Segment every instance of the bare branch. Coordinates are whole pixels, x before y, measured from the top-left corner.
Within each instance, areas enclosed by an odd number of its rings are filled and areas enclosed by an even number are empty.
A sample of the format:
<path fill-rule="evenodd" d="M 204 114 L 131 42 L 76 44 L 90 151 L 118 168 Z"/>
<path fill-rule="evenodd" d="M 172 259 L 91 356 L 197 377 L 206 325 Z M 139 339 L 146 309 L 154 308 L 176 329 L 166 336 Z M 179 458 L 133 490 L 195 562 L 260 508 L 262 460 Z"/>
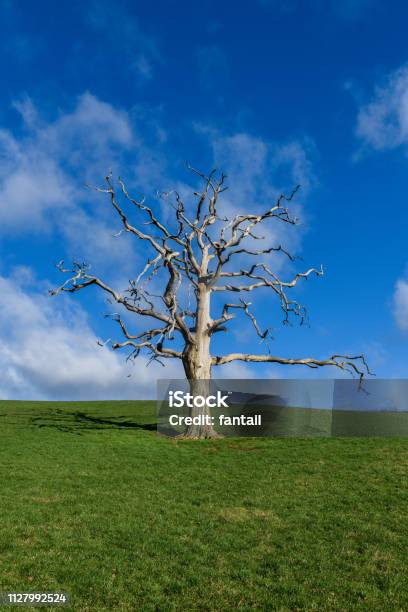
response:
<path fill-rule="evenodd" d="M 164 255 L 165 251 L 164 247 L 160 245 L 158 241 L 150 235 L 143 232 L 131 224 L 130 224 L 126 215 L 116 200 L 116 194 L 113 186 L 111 173 L 105 177 L 108 187 L 107 189 L 103 189 L 96 187 L 92 188 L 96 191 L 102 193 L 106 193 L 110 195 L 111 203 L 121 219 L 125 231 L 132 233 L 140 239 L 149 242 L 156 251 Z"/>
<path fill-rule="evenodd" d="M 230 240 L 224 242 L 224 250 L 231 247 L 239 245 L 250 233 L 254 227 L 266 219 L 274 218 L 293 225 L 297 223 L 297 218 L 290 215 L 288 208 L 282 208 L 280 203 L 284 200 L 290 202 L 301 186 L 298 185 L 289 196 L 281 195 L 273 206 L 262 214 L 255 214 L 237 215 L 231 224 L 227 224 L 231 226 L 231 236 Z M 240 226 L 245 222 L 249 222 L 247 226 L 243 229 Z M 221 234 L 225 237 L 225 232 Z"/>
<path fill-rule="evenodd" d="M 262 363 L 277 363 L 285 365 L 304 365 L 311 368 L 317 368 L 325 366 L 334 366 L 353 375 L 357 375 L 361 378 L 368 374 L 373 375 L 368 366 L 364 355 L 351 356 L 347 355 L 334 355 L 325 360 L 318 360 L 313 358 L 295 359 L 288 359 L 270 355 L 261 355 L 237 353 L 232 353 L 228 355 L 212 357 L 212 365 L 221 365 L 238 360 L 247 362 Z"/>
<path fill-rule="evenodd" d="M 324 273 L 322 268 L 319 270 L 312 268 L 303 273 L 297 273 L 291 281 L 283 281 L 263 263 L 252 264 L 250 270 L 241 270 L 237 272 L 232 272 L 226 271 L 219 274 L 223 277 L 246 277 L 257 281 L 251 284 L 237 285 L 212 286 L 212 291 L 217 292 L 223 292 L 227 291 L 236 292 L 249 292 L 262 287 L 269 287 L 279 297 L 281 308 L 284 313 L 284 322 L 289 323 L 289 312 L 300 317 L 302 324 L 306 317 L 306 311 L 305 307 L 295 300 L 290 300 L 286 294 L 285 289 L 294 287 L 302 277 L 306 279 L 312 274 L 322 276 Z M 257 269 L 261 269 L 267 274 L 265 275 L 255 273 Z"/>
<path fill-rule="evenodd" d="M 209 333 L 212 334 L 222 330 L 227 330 L 223 325 L 235 317 L 235 315 L 229 312 L 232 309 L 242 309 L 248 318 L 250 319 L 257 334 L 264 341 L 270 332 L 270 327 L 263 331 L 260 328 L 256 318 L 249 310 L 250 302 L 246 302 L 240 298 L 240 304 L 230 303 L 225 304 L 223 308 L 222 315 L 219 319 L 214 320 L 209 326 Z"/>
<path fill-rule="evenodd" d="M 172 331 L 172 326 L 168 325 L 162 327 L 149 329 L 134 335 L 129 333 L 124 322 L 118 313 L 112 313 L 104 316 L 111 318 L 118 323 L 123 333 L 127 340 L 122 342 L 113 341 L 110 339 L 102 344 L 110 343 L 113 350 L 131 347 L 132 351 L 128 358 L 133 359 L 137 358 L 143 348 L 150 353 L 150 357 L 154 359 L 161 357 L 166 358 L 182 358 L 182 352 L 163 346 L 163 344 L 167 338 L 171 339 L 170 335 Z"/>
<path fill-rule="evenodd" d="M 302 324 L 306 316 L 306 308 L 296 300 L 289 297 L 291 289 L 311 276 L 323 276 L 323 270 L 312 267 L 283 281 L 273 269 L 270 256 L 281 253 L 292 262 L 299 259 L 281 245 L 268 247 L 252 248 L 249 240 L 265 240 L 258 231 L 258 226 L 269 219 L 293 225 L 297 223 L 288 206 L 300 188 L 296 186 L 289 195 L 279 195 L 274 204 L 261 213 L 246 212 L 227 219 L 219 214 L 221 195 L 227 188 L 225 184 L 226 175 L 213 169 L 208 175 L 188 165 L 188 169 L 203 183 L 195 192 L 192 208 L 186 204 L 178 191 L 174 190 L 161 194 L 170 204 L 174 223 L 167 227 L 153 207 L 146 204 L 145 199 L 131 196 L 120 176 L 116 193 L 111 172 L 106 177 L 106 187 L 93 189 L 107 195 L 114 210 L 120 219 L 122 228 L 115 236 L 127 232 L 135 236 L 147 250 L 145 263 L 136 278 L 129 280 L 128 289 L 122 294 L 90 272 L 89 266 L 84 263 L 74 262 L 72 269 L 66 269 L 61 261 L 57 268 L 68 277 L 61 286 L 49 293 L 56 295 L 65 292 L 74 293 L 94 285 L 108 295 L 110 299 L 131 313 L 154 320 L 153 326 L 136 334 L 130 333 L 119 313 L 110 315 L 118 324 L 124 337 L 122 342 L 107 340 L 113 349 L 129 348 L 131 352 L 128 358 L 135 358 L 143 351 L 147 351 L 150 361 L 171 358 L 181 358 L 186 374 L 194 378 L 211 378 L 211 365 L 219 365 L 236 361 L 277 363 L 287 365 L 303 365 L 310 368 L 332 366 L 360 377 L 371 373 L 363 355 L 334 355 L 328 359 L 320 360 L 309 357 L 298 359 L 283 358 L 268 354 L 259 355 L 232 352 L 227 355 L 211 357 L 210 341 L 213 334 L 227 329 L 237 310 L 241 310 L 250 321 L 261 342 L 270 338 L 270 328 L 262 329 L 252 309 L 252 304 L 240 298 L 236 303 L 229 301 L 224 305 L 219 319 L 211 320 L 211 297 L 214 292 L 248 293 L 264 287 L 270 290 L 277 299 L 284 316 L 283 322 L 288 324 L 290 315 L 298 316 Z M 239 269 L 231 267 L 239 254 L 251 262 Z M 180 351 L 167 346 L 174 339 L 174 332 L 178 332 L 181 344 Z M 136 221 L 130 220 L 127 213 L 129 208 L 137 216 Z M 183 280 L 188 285 L 188 296 L 182 294 Z M 245 211 L 253 211 L 252 202 L 247 202 Z M 254 258 L 265 258 L 264 262 L 258 261 Z"/>
<path fill-rule="evenodd" d="M 63 268 L 63 261 L 57 266 L 62 272 L 74 274 L 58 288 L 50 291 L 50 295 L 55 296 L 63 292 L 75 293 L 89 286 L 93 285 L 97 286 L 112 297 L 115 302 L 122 305 L 129 311 L 139 315 L 153 318 L 158 320 L 181 332 L 184 337 L 190 341 L 193 340 L 189 331 L 181 316 L 172 314 L 163 313 L 154 308 L 153 303 L 147 299 L 145 292 L 139 288 L 131 285 L 129 291 L 132 297 L 131 300 L 121 295 L 97 277 L 87 273 L 87 268 L 80 264 L 76 264 L 73 270 L 68 270 Z M 139 304 L 142 299 L 148 304 L 148 308 L 143 308 Z M 169 306 L 171 299 L 169 296 Z"/>

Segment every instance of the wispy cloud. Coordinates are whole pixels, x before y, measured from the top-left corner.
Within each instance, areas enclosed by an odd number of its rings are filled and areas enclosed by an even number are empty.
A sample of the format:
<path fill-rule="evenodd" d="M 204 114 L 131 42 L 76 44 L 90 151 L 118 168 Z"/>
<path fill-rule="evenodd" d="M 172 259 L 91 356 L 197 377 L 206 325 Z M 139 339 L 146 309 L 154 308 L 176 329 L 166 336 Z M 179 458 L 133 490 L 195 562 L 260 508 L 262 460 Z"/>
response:
<path fill-rule="evenodd" d="M 2 161 L 0 172 L 0 219 L 3 230 L 14 230 L 43 229 L 59 219 L 62 209 L 74 209 L 78 196 L 78 188 L 89 178 L 94 178 L 97 168 L 103 173 L 117 156 L 119 150 L 130 145 L 133 136 L 127 115 L 89 94 L 84 94 L 79 98 L 74 111 L 59 115 L 54 121 L 47 123 L 41 120 L 32 102 L 27 98 L 15 103 L 16 108 L 21 114 L 26 134 L 21 138 L 16 137 L 9 131 L 0 129 L 0 153 Z"/>
<path fill-rule="evenodd" d="M 404 65 L 391 73 L 382 84 L 376 87 L 371 100 L 360 108 L 357 119 L 356 133 L 365 146 L 378 151 L 408 146 L 408 66 Z"/>
<path fill-rule="evenodd" d="M 404 65 L 388 75 L 381 84 L 376 87 L 370 101 L 362 105 L 358 113 L 356 133 L 362 143 L 362 148 L 354 157 L 359 159 L 365 150 L 383 151 L 395 149 L 400 149 L 408 155 L 408 65 Z M 392 310 L 395 322 L 399 329 L 404 332 L 408 332 L 408 283 L 406 278 L 399 278 L 395 285 L 392 300 Z"/>
<path fill-rule="evenodd" d="M 313 144 L 309 141 L 292 140 L 285 142 L 271 142 L 246 132 L 226 134 L 207 126 L 197 125 L 196 129 L 206 138 L 211 149 L 214 165 L 223 170 L 228 176 L 228 191 L 224 193 L 222 213 L 230 218 L 247 210 L 262 211 L 270 207 L 281 193 L 289 194 L 296 185 L 301 184 L 301 190 L 291 205 L 292 214 L 305 220 L 303 204 L 311 189 L 316 186 L 316 179 L 313 172 L 312 163 L 314 152 Z M 257 248 L 281 244 L 297 252 L 300 247 L 301 233 L 282 223 L 265 223 L 260 233 L 264 236 L 264 240 L 256 242 Z"/>
<path fill-rule="evenodd" d="M 308 140 L 291 140 L 283 142 L 269 141 L 246 132 L 238 132 L 227 134 L 213 128 L 197 125 L 196 129 L 207 136 L 209 144 L 212 149 L 215 164 L 227 172 L 232 190 L 237 190 L 233 198 L 239 197 L 240 201 L 248 203 L 247 196 L 257 197 L 260 205 L 264 205 L 265 200 L 269 201 L 280 192 L 290 190 L 300 182 L 304 195 L 317 183 L 312 168 L 312 160 L 314 153 L 313 143 Z"/>
<path fill-rule="evenodd" d="M 401 331 L 408 332 L 408 282 L 403 279 L 399 279 L 396 283 L 394 291 L 393 300 L 393 310 L 394 318 L 398 327 Z"/>
<path fill-rule="evenodd" d="M 121 263 L 123 273 L 135 263 L 134 245 L 122 235 L 119 240 L 113 236 L 119 228 L 119 223 L 112 215 L 106 198 L 86 188 L 85 183 L 100 184 L 110 167 L 117 174 L 127 169 L 130 182 L 138 182 L 143 187 L 157 184 L 158 177 L 162 175 L 163 165 L 154 150 L 146 145 L 140 133 L 136 133 L 134 123 L 136 119 L 124 111 L 102 101 L 89 93 L 85 93 L 78 98 L 74 107 L 69 112 L 60 112 L 54 119 L 45 121 L 30 98 L 25 97 L 15 102 L 14 106 L 21 116 L 23 131 L 18 136 L 7 130 L 0 130 L 0 232 L 23 235 L 35 233 L 57 233 L 65 239 L 61 251 L 67 250 L 69 255 L 87 259 L 95 263 L 108 261 L 115 265 Z"/>
<path fill-rule="evenodd" d="M 93 1 L 88 5 L 88 9 L 85 13 L 87 23 L 95 30 L 100 32 L 112 46 L 112 52 L 122 57 L 122 64 L 127 72 L 133 72 L 142 79 L 152 79 L 155 65 L 162 60 L 157 41 L 152 35 L 146 32 L 135 15 L 129 11 L 123 3 L 110 0 Z"/>

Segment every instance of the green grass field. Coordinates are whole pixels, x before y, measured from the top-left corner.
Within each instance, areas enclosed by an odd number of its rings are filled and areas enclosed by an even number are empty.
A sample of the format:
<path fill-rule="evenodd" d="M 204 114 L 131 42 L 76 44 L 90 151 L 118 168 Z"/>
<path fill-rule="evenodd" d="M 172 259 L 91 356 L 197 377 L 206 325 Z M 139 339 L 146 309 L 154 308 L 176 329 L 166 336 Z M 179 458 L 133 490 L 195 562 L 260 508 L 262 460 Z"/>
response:
<path fill-rule="evenodd" d="M 71 610 L 319 610 L 408 611 L 407 543 L 408 539 L 408 439 L 389 438 L 231 439 L 197 442 L 166 439 L 155 434 L 155 403 L 137 402 L 40 403 L 2 401 L 0 407 L 0 591 L 66 591 L 72 594 Z"/>

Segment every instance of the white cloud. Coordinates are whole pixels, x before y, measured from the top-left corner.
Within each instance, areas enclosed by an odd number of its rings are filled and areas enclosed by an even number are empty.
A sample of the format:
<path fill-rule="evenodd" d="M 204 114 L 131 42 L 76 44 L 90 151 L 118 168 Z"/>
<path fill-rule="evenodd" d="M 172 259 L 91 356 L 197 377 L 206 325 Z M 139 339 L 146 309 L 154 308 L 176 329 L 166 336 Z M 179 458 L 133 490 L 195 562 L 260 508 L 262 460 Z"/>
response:
<path fill-rule="evenodd" d="M 134 237 L 125 233 L 119 234 L 122 228 L 118 219 L 114 215 L 110 220 L 98 219 L 90 221 L 90 215 L 79 208 L 64 217 L 64 234 L 68 241 L 70 260 L 76 261 L 83 260 L 90 263 L 94 269 L 101 269 L 105 270 L 110 267 L 115 269 L 119 263 L 121 272 L 125 275 L 138 267 L 138 253 L 134 251 L 138 244 Z M 108 203 L 101 200 L 101 206 Z M 114 276 L 117 278 L 117 268 Z"/>
<path fill-rule="evenodd" d="M 378 151 L 394 149 L 400 147 L 408 154 L 408 65 L 404 65 L 390 74 L 383 85 L 377 87 L 371 101 L 360 109 L 357 122 L 357 134 L 366 146 Z M 400 278 L 396 283 L 393 296 L 392 307 L 394 319 L 398 327 L 404 332 L 408 332 L 408 281 Z"/>
<path fill-rule="evenodd" d="M 304 141 L 294 140 L 284 143 L 276 145 L 272 150 L 272 162 L 276 169 L 276 173 L 283 172 L 283 176 L 294 185 L 299 184 L 302 190 L 302 193 L 307 195 L 317 182 L 313 172 L 311 158 L 314 152 L 314 144 L 309 140 L 305 139 Z"/>
<path fill-rule="evenodd" d="M 216 166 L 227 172 L 229 189 L 225 195 L 241 206 L 264 206 L 271 203 L 276 196 L 283 192 L 287 193 L 300 182 L 302 189 L 300 196 L 307 194 L 315 182 L 312 170 L 311 158 L 313 154 L 313 144 L 309 141 L 294 140 L 282 143 L 270 142 L 245 132 L 236 133 L 231 135 L 225 135 L 215 130 L 200 126 L 196 128 L 207 136 L 213 151 L 214 162 Z"/>
<path fill-rule="evenodd" d="M 20 99 L 13 101 L 12 105 L 17 111 L 21 116 L 25 125 L 30 128 L 36 128 L 40 121 L 39 113 L 33 102 L 29 96 L 25 95 Z"/>
<path fill-rule="evenodd" d="M 13 104 L 21 116 L 23 129 L 18 137 L 9 131 L 0 129 L 0 233 L 6 232 L 10 235 L 55 234 L 63 238 L 60 250 L 52 259 L 57 259 L 66 256 L 70 259 L 84 259 L 106 270 L 115 269 L 126 275 L 137 268 L 138 243 L 125 235 L 113 237 L 122 227 L 105 194 L 99 194 L 85 187 L 86 182 L 99 186 L 110 167 L 116 175 L 122 170 L 127 171 L 128 184 L 151 188 L 161 183 L 165 162 L 136 132 L 135 126 L 141 113 L 130 114 L 98 99 L 88 92 L 79 97 L 71 111 L 59 113 L 54 119 L 46 121 L 27 95 Z M 157 125 L 152 128 L 156 139 Z"/>
<path fill-rule="evenodd" d="M 0 384 L 0 398 L 61 400 L 68 399 L 135 399 L 155 397 L 155 380 L 160 377 L 183 377 L 180 369 L 174 361 L 165 368 L 155 363 L 146 368 L 146 357 L 139 357 L 134 366 L 125 366 L 124 353 L 115 353 L 107 348 L 97 346 L 97 339 L 88 322 L 84 311 L 71 300 L 53 299 L 35 289 L 27 289 L 27 270 L 17 270 L 12 278 L 0 277 L 0 291 L 2 298 L 0 329 L 2 340 L 0 348 L 0 366 L 2 373 Z"/>
<path fill-rule="evenodd" d="M 132 143 L 132 130 L 127 112 L 115 108 L 110 104 L 102 101 L 89 93 L 84 93 L 78 99 L 77 105 L 73 112 L 62 114 L 55 122 L 50 124 L 40 133 L 39 144 L 49 147 L 50 151 L 69 161 L 74 165 L 80 162 L 80 158 L 84 153 L 94 161 L 98 161 L 111 152 L 114 146 L 127 147 Z"/>
<path fill-rule="evenodd" d="M 59 168 L 52 159 L 38 158 L 35 165 L 28 157 L 20 164 L 16 164 L 9 174 L 3 171 L 0 180 L 1 184 L 0 191 L 0 226 L 4 232 L 12 230 L 17 232 L 26 233 L 35 230 L 47 230 L 52 225 L 50 215 L 54 216 L 56 212 L 62 209 L 72 207 L 71 201 L 74 196 L 70 183 L 66 181 Z"/>
<path fill-rule="evenodd" d="M 368 146 L 376 150 L 385 150 L 408 145 L 408 66 L 404 66 L 391 73 L 384 84 L 376 88 L 372 100 L 361 108 L 358 114 L 356 132 L 358 137 Z"/>
<path fill-rule="evenodd" d="M 129 119 L 126 114 L 87 93 L 79 97 L 76 107 L 72 112 L 62 114 L 53 121 L 46 123 L 41 120 L 31 100 L 26 99 L 15 104 L 23 119 L 25 134 L 20 140 L 4 129 L 0 132 L 0 226 L 6 231 L 26 232 L 35 230 L 40 231 L 56 224 L 64 228 L 63 215 L 78 208 L 78 203 L 85 200 L 87 196 L 85 189 L 79 190 L 86 180 L 101 176 L 118 157 L 119 151 L 132 144 L 132 131 Z"/>
<path fill-rule="evenodd" d="M 404 332 L 408 331 L 408 282 L 401 279 L 397 281 L 393 297 L 393 312 L 395 320 L 399 328 Z"/>

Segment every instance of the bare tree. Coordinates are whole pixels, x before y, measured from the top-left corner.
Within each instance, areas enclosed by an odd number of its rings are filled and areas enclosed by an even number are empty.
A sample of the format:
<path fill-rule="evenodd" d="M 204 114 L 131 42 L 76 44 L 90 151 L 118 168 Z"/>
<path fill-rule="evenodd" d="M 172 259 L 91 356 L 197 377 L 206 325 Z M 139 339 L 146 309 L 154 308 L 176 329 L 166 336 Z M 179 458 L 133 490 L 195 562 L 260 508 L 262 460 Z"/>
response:
<path fill-rule="evenodd" d="M 126 232 L 135 236 L 152 254 L 136 279 L 130 281 L 126 292 L 119 292 L 90 272 L 89 265 L 76 262 L 71 269 L 66 269 L 62 261 L 57 267 L 70 276 L 63 284 L 51 293 L 76 292 L 90 286 L 96 286 L 125 311 L 146 319 L 145 328 L 139 333 L 130 332 L 120 312 L 112 315 L 124 335 L 121 342 L 110 341 L 113 349 L 129 348 L 131 360 L 145 350 L 153 360 L 180 359 L 193 394 L 201 393 L 203 382 L 211 379 L 213 367 L 237 361 L 306 366 L 310 368 L 333 366 L 362 378 L 369 370 L 364 355 L 347 355 L 335 354 L 326 359 L 280 357 L 267 350 L 262 354 L 233 352 L 214 356 L 211 351 L 211 340 L 215 333 L 228 331 L 228 324 L 240 311 L 249 318 L 255 334 L 266 344 L 270 333 L 270 329 L 262 330 L 251 308 L 251 303 L 239 296 L 264 288 L 276 297 L 286 323 L 294 316 L 303 322 L 306 315 L 305 307 L 289 296 L 289 291 L 303 279 L 323 275 L 323 269 L 312 268 L 296 274 L 289 280 L 282 280 L 267 261 L 278 253 L 292 261 L 297 259 L 280 244 L 257 249 L 250 248 L 253 242 L 262 238 L 255 233 L 258 227 L 268 220 L 296 226 L 297 220 L 290 212 L 288 206 L 298 190 L 298 185 L 289 196 L 282 195 L 262 213 L 247 212 L 228 219 L 219 212 L 221 194 L 226 190 L 224 174 L 218 175 L 214 169 L 208 176 L 189 166 L 189 170 L 198 176 L 202 186 L 194 195 L 193 204 L 188 208 L 177 190 L 162 195 L 167 205 L 166 216 L 171 221 L 165 224 L 145 201 L 131 196 L 120 177 L 115 185 L 111 174 L 106 177 L 106 187 L 93 189 L 107 195 L 123 226 L 119 233 Z M 226 301 L 216 318 L 212 318 L 211 301 L 214 294 L 238 294 L 238 301 Z M 210 425 L 190 426 L 184 435 L 197 438 L 217 436 Z M 131 207 L 143 218 L 134 225 L 125 209 Z M 234 262 L 247 262 L 237 270 Z"/>

